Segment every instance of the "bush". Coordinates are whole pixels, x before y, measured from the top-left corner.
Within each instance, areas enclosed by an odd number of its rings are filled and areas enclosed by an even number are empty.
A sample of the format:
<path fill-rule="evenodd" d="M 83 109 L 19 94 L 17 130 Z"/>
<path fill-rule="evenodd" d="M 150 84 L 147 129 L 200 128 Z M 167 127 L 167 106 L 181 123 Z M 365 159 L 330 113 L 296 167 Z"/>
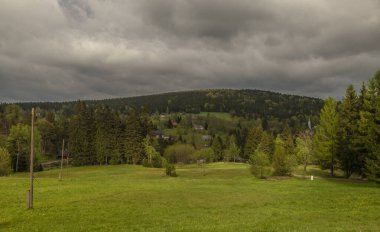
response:
<path fill-rule="evenodd" d="M 174 164 L 169 164 L 169 162 L 166 166 L 166 175 L 169 176 L 173 177 L 177 177 L 177 176 Z"/>
<path fill-rule="evenodd" d="M 198 150 L 194 153 L 194 157 L 196 160 L 200 160 L 202 159 L 206 161 L 207 162 L 212 162 L 214 159 L 214 152 L 212 148 L 205 148 L 203 149 Z"/>
<path fill-rule="evenodd" d="M 5 176 L 10 174 L 11 172 L 11 160 L 10 155 L 7 150 L 7 149 L 0 147 L 0 176 Z"/>
<path fill-rule="evenodd" d="M 263 178 L 269 175 L 270 174 L 270 170 L 268 167 L 268 166 L 270 163 L 268 155 L 263 151 L 259 150 L 261 149 L 256 149 L 255 153 L 250 157 L 249 163 L 251 164 L 251 168 L 250 169 L 252 174 L 256 176 L 257 177 Z"/>
<path fill-rule="evenodd" d="M 193 154 L 195 151 L 194 147 L 192 145 L 186 144 L 175 144 L 173 145 L 168 147 L 165 151 L 164 155 L 167 161 L 171 163 L 190 163 L 194 161 L 194 157 Z"/>
<path fill-rule="evenodd" d="M 142 164 L 145 167 L 162 168 L 166 166 L 167 162 L 165 158 L 159 155 L 157 155 L 152 157 L 152 161 L 150 164 L 147 158 L 143 159 Z"/>

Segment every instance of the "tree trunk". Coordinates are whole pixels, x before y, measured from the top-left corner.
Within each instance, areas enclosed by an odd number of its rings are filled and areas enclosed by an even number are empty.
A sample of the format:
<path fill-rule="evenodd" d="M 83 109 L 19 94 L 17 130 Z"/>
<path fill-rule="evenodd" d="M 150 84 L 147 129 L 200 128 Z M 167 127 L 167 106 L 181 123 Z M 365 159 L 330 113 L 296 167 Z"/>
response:
<path fill-rule="evenodd" d="M 307 163 L 308 162 L 304 162 L 304 167 L 303 174 L 304 180 L 306 177 Z"/>

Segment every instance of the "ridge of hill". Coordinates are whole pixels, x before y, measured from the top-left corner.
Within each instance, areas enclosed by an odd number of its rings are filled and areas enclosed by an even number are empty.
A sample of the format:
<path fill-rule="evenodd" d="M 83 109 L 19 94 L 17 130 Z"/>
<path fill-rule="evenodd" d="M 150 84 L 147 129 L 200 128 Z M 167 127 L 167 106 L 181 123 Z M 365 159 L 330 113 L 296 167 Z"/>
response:
<path fill-rule="evenodd" d="M 84 100 L 89 106 L 106 105 L 122 114 L 126 113 L 129 107 L 138 108 L 143 108 L 150 113 L 167 113 L 184 112 L 189 113 L 212 112 L 227 112 L 234 116 L 250 118 L 260 118 L 264 119 L 271 118 L 277 118 L 281 120 L 288 120 L 295 116 L 302 120 L 312 117 L 317 117 L 323 105 L 323 100 L 321 99 L 310 97 L 285 94 L 268 91 L 248 89 L 237 90 L 229 89 L 208 89 L 206 90 L 198 90 L 166 93 L 150 95 L 118 98 L 99 100 Z M 75 100 L 70 102 L 39 102 L 17 103 L 26 110 L 32 107 L 38 107 L 45 110 L 63 111 L 66 114 L 70 115 L 74 112 Z"/>

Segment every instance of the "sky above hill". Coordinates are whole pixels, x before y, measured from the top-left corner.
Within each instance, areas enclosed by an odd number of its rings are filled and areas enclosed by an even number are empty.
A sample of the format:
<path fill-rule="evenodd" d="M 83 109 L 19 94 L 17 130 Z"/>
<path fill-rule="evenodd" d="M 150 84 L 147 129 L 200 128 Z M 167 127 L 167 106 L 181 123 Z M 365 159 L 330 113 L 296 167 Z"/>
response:
<path fill-rule="evenodd" d="M 223 0 L 82 0 L 30 0 L 26 1 L 2 0 L 0 10 L 0 101 L 54 101 L 84 99 L 98 99 L 194 89 L 217 88 L 252 88 L 325 98 L 329 96 L 340 97 L 349 83 L 358 87 L 371 77 L 380 66 L 380 1 L 376 0 Z"/>

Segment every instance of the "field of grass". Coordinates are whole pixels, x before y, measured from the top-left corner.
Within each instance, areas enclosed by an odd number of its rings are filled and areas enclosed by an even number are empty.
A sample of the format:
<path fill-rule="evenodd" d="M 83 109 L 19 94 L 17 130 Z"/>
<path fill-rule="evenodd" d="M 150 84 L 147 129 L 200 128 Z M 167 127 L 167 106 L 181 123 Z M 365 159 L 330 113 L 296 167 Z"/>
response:
<path fill-rule="evenodd" d="M 35 202 L 33 210 L 25 210 L 25 193 L 28 188 L 27 174 L 19 174 L 9 177 L 0 177 L 0 231 L 380 231 L 380 186 L 374 183 L 354 182 L 319 178 L 314 181 L 293 178 L 285 180 L 263 180 L 255 178 L 250 174 L 247 164 L 219 163 L 206 165 L 206 176 L 202 176 L 202 169 L 194 165 L 177 166 L 178 178 L 165 177 L 163 169 L 152 169 L 129 165 L 109 166 L 76 167 L 65 170 L 63 182 L 58 180 L 58 169 L 36 173 L 35 190 Z"/>
<path fill-rule="evenodd" d="M 198 115 L 205 117 L 208 115 L 213 116 L 217 118 L 222 119 L 227 121 L 231 121 L 235 119 L 231 116 L 231 114 L 230 113 L 222 112 L 202 112 Z"/>

